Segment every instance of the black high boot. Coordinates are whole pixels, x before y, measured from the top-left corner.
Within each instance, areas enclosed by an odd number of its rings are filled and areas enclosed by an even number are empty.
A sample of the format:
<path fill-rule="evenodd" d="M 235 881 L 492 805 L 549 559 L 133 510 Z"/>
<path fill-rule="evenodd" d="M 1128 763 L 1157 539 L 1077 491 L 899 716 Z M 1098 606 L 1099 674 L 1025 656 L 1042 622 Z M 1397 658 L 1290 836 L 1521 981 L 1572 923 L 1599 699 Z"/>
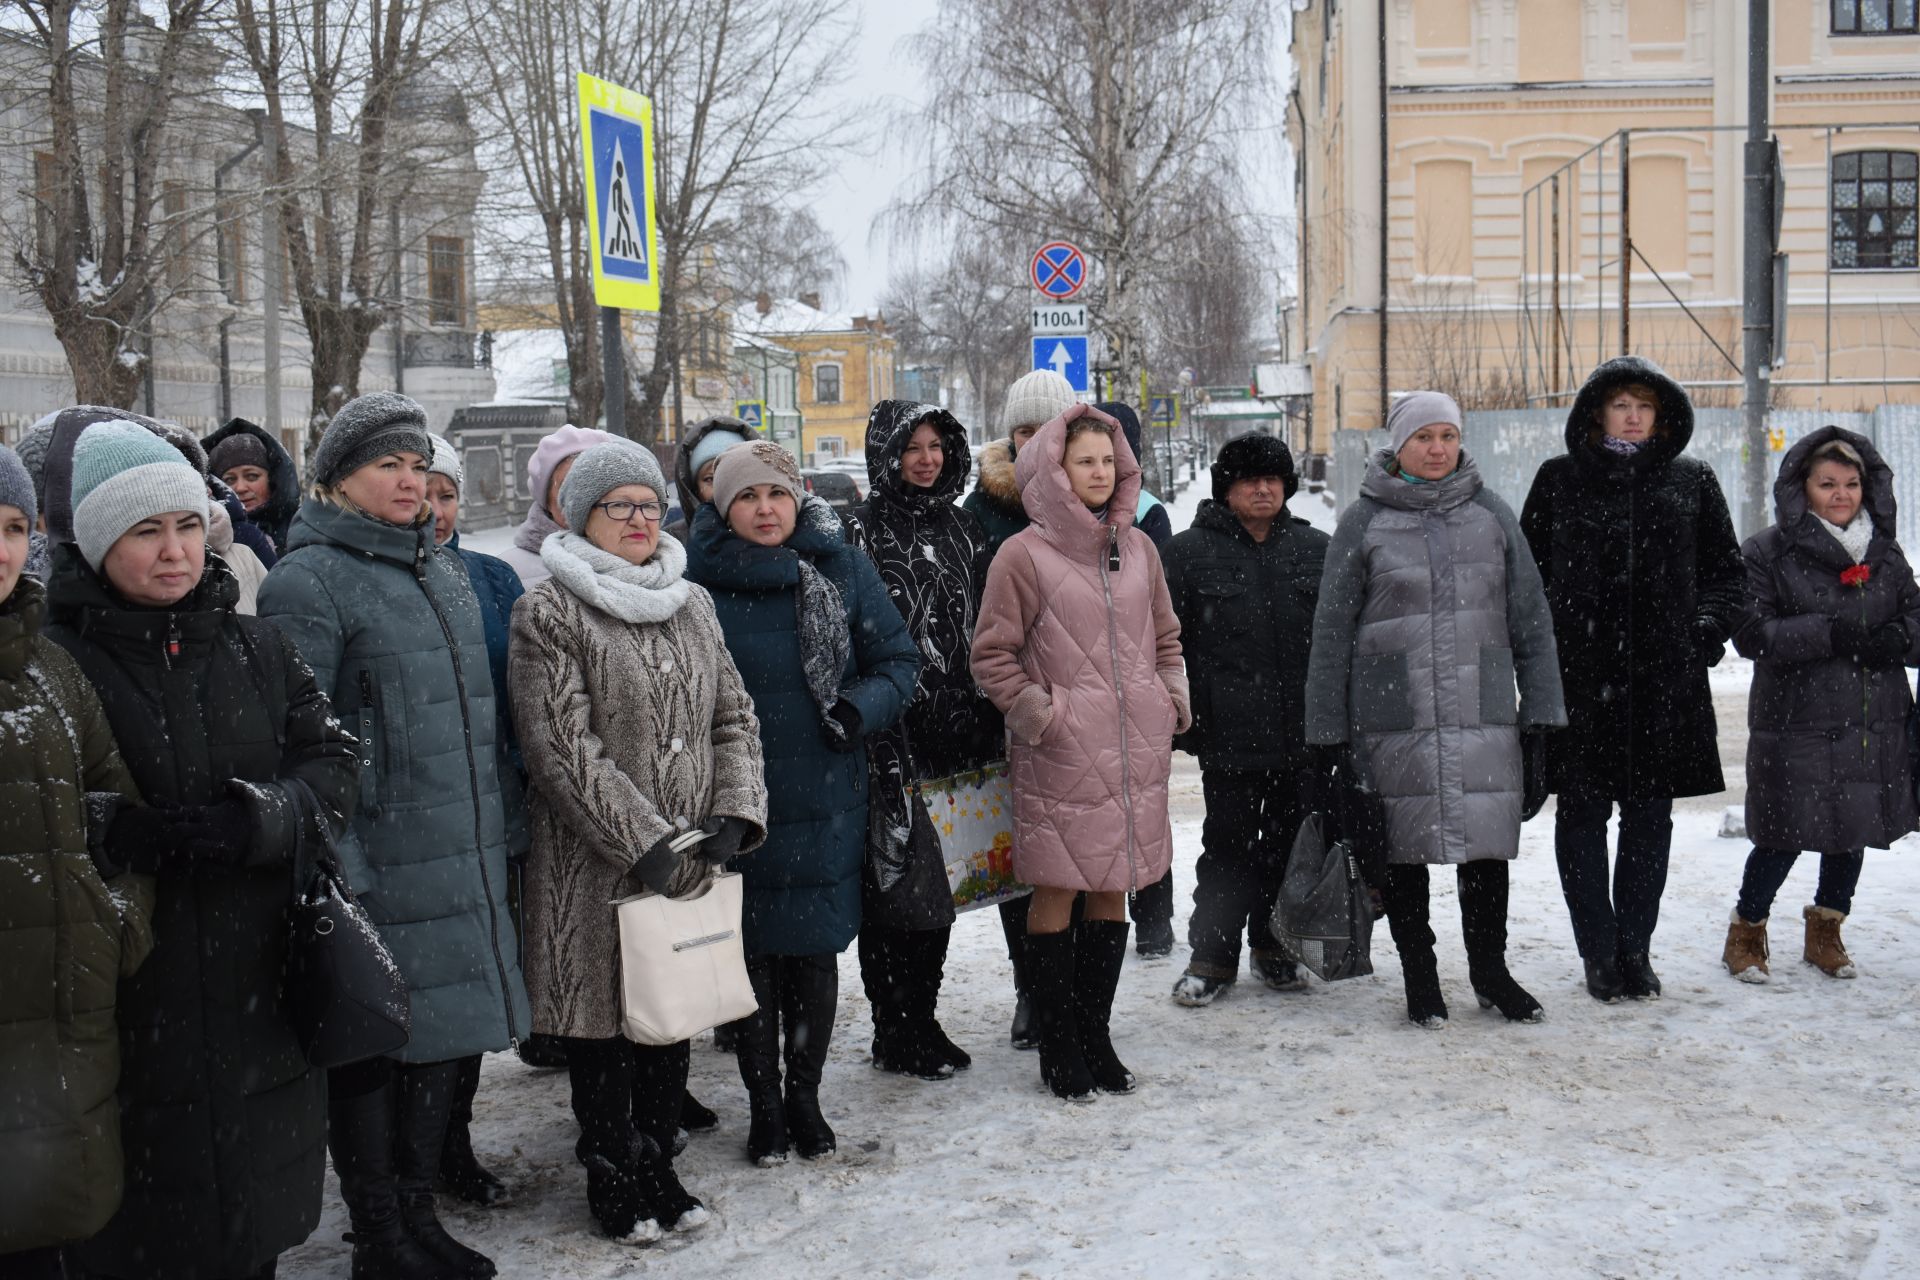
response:
<path fill-rule="evenodd" d="M 672 1045 L 658 1046 L 628 1043 L 632 1124 L 639 1131 L 648 1135 L 665 1152 L 674 1153 L 682 1127 L 690 1060 L 689 1044 L 684 1041 Z"/>
<path fill-rule="evenodd" d="M 755 1013 L 730 1025 L 734 1028 L 734 1047 L 742 1081 L 748 1093 L 750 1121 L 747 1145 L 748 1161 L 765 1168 L 785 1163 L 788 1157 L 789 1144 L 781 1086 L 779 1010 L 780 958 L 772 956 L 749 957 L 746 967 L 758 1008 Z"/>
<path fill-rule="evenodd" d="M 1110 1039 L 1111 1009 L 1124 960 L 1129 931 L 1128 922 L 1087 919 L 1072 927 L 1077 935 L 1074 1001 L 1080 1042 L 1086 1065 L 1097 1087 L 1104 1092 L 1120 1094 L 1132 1093 L 1138 1082 L 1116 1055 Z"/>
<path fill-rule="evenodd" d="M 868 996 L 873 1024 L 872 1061 L 876 1069 L 927 1080 L 943 1080 L 951 1077 L 955 1068 L 927 1042 L 917 1018 L 920 995 L 917 942 L 921 935 L 868 923 L 861 927 L 857 948 L 863 986 Z"/>
<path fill-rule="evenodd" d="M 449 1236 L 437 1217 L 433 1190 L 460 1068 L 457 1060 L 433 1064 L 400 1066 L 396 1079 L 398 1094 L 396 1116 L 395 1173 L 401 1216 L 407 1234 L 434 1256 L 453 1274 L 473 1280 L 487 1280 L 497 1274 L 493 1261 Z"/>
<path fill-rule="evenodd" d="M 1391 865 L 1386 870 L 1382 892 L 1388 913 L 1389 929 L 1402 964 L 1408 1020 L 1423 1028 L 1436 1029 L 1446 1024 L 1448 1013 L 1437 975 L 1437 962 L 1434 952 L 1435 937 L 1430 926 L 1428 871 L 1425 865 Z"/>
<path fill-rule="evenodd" d="M 1030 1000 L 1035 1015 L 1042 1080 L 1057 1097 L 1074 1101 L 1091 1101 L 1096 1085 L 1085 1059 L 1074 1004 L 1076 948 L 1075 930 L 1071 927 L 1055 934 L 1028 934 L 1025 944 Z"/>
<path fill-rule="evenodd" d="M 1497 1007 L 1508 1021 L 1534 1023 L 1544 1020 L 1544 1009 L 1509 973 L 1505 959 L 1509 897 L 1509 867 L 1505 860 L 1491 859 L 1461 864 L 1458 868 L 1458 889 L 1471 986 L 1482 1009 Z"/>
<path fill-rule="evenodd" d="M 1031 898 L 1023 896 L 1001 902 L 997 909 L 1003 928 L 1011 967 L 1013 971 L 1016 1001 L 1009 1042 L 1017 1050 L 1031 1050 L 1037 1048 L 1038 1041 L 1032 1015 L 1026 951 L 1027 923 Z"/>
<path fill-rule="evenodd" d="M 459 1073 L 438 1172 L 438 1183 L 441 1190 L 463 1201 L 483 1207 L 493 1207 L 507 1203 L 510 1197 L 502 1181 L 479 1163 L 472 1147 L 470 1127 L 480 1075 L 480 1054 L 459 1060 Z"/>
<path fill-rule="evenodd" d="M 781 1010 L 785 1041 L 785 1113 L 787 1130 L 800 1157 L 811 1161 L 832 1154 L 837 1148 L 836 1136 L 819 1108 L 818 1093 L 828 1055 L 838 992 L 837 955 L 830 954 L 781 957 Z"/>
<path fill-rule="evenodd" d="M 575 1153 L 587 1171 L 587 1205 L 605 1235 L 624 1243 L 643 1244 L 658 1240 L 662 1233 L 655 1206 L 649 1200 L 641 1169 L 657 1152 L 657 1146 L 633 1124 L 633 1046 L 619 1037 L 606 1039 L 568 1039 L 567 1054 L 572 1109 L 581 1130 Z"/>
<path fill-rule="evenodd" d="M 395 1123 L 396 1085 L 391 1081 L 375 1090 L 349 1097 L 328 1098 L 328 1145 L 353 1228 L 344 1238 L 353 1245 L 351 1280 L 452 1280 L 461 1273 L 447 1266 L 410 1237 L 404 1229 L 395 1174 Z"/>
<path fill-rule="evenodd" d="M 928 1049 L 957 1072 L 969 1069 L 972 1064 L 971 1056 L 948 1037 L 938 1020 L 938 998 L 944 975 L 944 964 L 949 949 L 951 930 L 949 926 L 911 934 L 914 956 L 911 1019 Z"/>

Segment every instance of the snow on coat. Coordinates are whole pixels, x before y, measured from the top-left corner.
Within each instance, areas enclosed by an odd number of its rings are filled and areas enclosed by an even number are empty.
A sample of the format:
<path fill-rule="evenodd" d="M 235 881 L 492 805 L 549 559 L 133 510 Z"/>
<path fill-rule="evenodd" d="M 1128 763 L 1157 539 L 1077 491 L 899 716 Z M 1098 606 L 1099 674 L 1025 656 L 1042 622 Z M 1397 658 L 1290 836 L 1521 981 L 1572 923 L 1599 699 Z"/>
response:
<path fill-rule="evenodd" d="M 1063 465 L 1068 422 L 1088 414 L 1113 422 L 1086 406 L 1075 406 L 1042 427 L 1019 452 L 1016 470 L 1030 527 L 1012 537 L 994 558 L 972 650 L 972 670 L 981 688 L 1006 715 L 1015 806 L 1014 871 L 1027 884 L 1102 892 L 1137 889 L 1158 881 L 1170 867 L 1172 847 L 1167 792 L 1173 736 L 1190 721 L 1180 638 L 1159 555 L 1146 535 L 1131 527 L 1142 475 L 1122 434 L 1114 431 L 1116 486 L 1103 520 L 1073 495 Z"/>
<path fill-rule="evenodd" d="M 121 1203 L 123 1157 L 117 1088 L 123 1067 L 115 1019 L 120 977 L 135 972 L 151 949 L 152 879 L 130 874 L 103 881 L 88 850 L 122 802 L 140 799 L 95 692 L 67 653 L 39 633 L 47 606 L 40 582 L 22 577 L 0 606 L 0 976 L 0 1231 L 0 1256 L 86 1239 L 103 1228 Z"/>
<path fill-rule="evenodd" d="M 573 575 L 551 576 L 524 595 L 514 609 L 511 666 L 515 715 L 531 780 L 532 839 L 523 892 L 527 984 L 537 1033 L 603 1040 L 622 1034 L 618 927 L 610 901 L 647 889 L 684 894 L 706 883 L 706 864 L 691 857 L 667 884 L 641 884 L 631 875 L 638 860 L 661 838 L 719 815 L 744 819 L 754 828 L 742 852 L 762 843 L 768 815 L 758 722 L 707 592 L 697 587 L 662 621 L 632 621 L 598 606 L 569 587 Z M 571 555 L 559 534 L 550 541 L 547 557 Z M 590 580 L 598 575 L 576 556 Z"/>
<path fill-rule="evenodd" d="M 1739 619 L 1744 587 L 1738 547 L 1724 496 L 1710 466 L 1683 455 L 1694 429 L 1693 409 L 1683 389 L 1649 361 L 1629 356 L 1607 361 L 1590 376 L 1566 418 L 1567 453 L 1541 465 L 1521 513 L 1521 525 L 1548 592 L 1569 723 L 1566 732 L 1547 735 L 1548 789 L 1556 793 L 1620 801 L 1710 794 L 1724 789 L 1708 671 Z M 1639 453 L 1624 457 L 1596 443 L 1597 412 L 1616 389 L 1631 382 L 1657 390 L 1659 432 Z"/>
<path fill-rule="evenodd" d="M 1519 728 L 1566 724 L 1549 604 L 1518 522 L 1502 500 L 1483 488 L 1477 468 L 1463 451 L 1456 471 L 1442 480 L 1416 484 L 1399 476 L 1392 451 L 1381 450 L 1370 460 L 1360 494 L 1340 517 L 1327 558 L 1315 620 L 1306 699 L 1306 740 L 1318 744 L 1351 743 L 1359 774 L 1386 802 L 1390 863 L 1454 863 L 1517 856 L 1523 794 Z"/>
<path fill-rule="evenodd" d="M 310 1067 L 285 1013 L 280 987 L 297 866 L 318 855 L 300 785 L 332 816 L 351 812 L 356 790 L 356 753 L 305 663 L 273 624 L 237 613 L 238 584 L 213 558 L 194 590 L 168 611 L 130 606 L 68 545 L 56 550 L 49 636 L 68 650 L 94 686 L 140 793 L 152 804 L 198 806 L 240 799 L 252 824 L 247 846 L 234 865 L 205 870 L 169 870 L 155 877 L 154 950 L 138 973 L 122 982 L 117 1019 L 122 1044 L 121 1120 L 126 1156 L 125 1202 L 108 1226 L 78 1249 L 85 1274 L 119 1276 L 250 1276 L 309 1235 L 319 1222 L 324 1168 L 326 1077 Z"/>
<path fill-rule="evenodd" d="M 1746 816 L 1748 836 L 1757 846 L 1833 853 L 1884 847 L 1918 826 L 1908 736 L 1913 699 L 1906 667 L 1920 662 L 1920 590 L 1896 537 L 1893 473 L 1866 438 L 1830 425 L 1807 434 L 1784 456 L 1774 488 L 1776 524 L 1748 539 L 1742 549 L 1746 573 L 1746 612 L 1732 639 L 1737 651 L 1755 661 L 1749 700 Z M 1862 504 L 1874 527 L 1863 563 L 1871 575 L 1863 586 L 1843 586 L 1839 575 L 1855 566 L 1852 558 L 1809 510 L 1804 486 L 1814 452 L 1833 439 L 1852 445 L 1866 463 Z M 1898 620 L 1910 641 L 1902 664 L 1875 669 L 1831 652 L 1831 622 L 1843 612 L 1873 628 Z"/>
<path fill-rule="evenodd" d="M 810 955 L 840 952 L 852 941 L 860 925 L 860 877 L 867 829 L 868 765 L 864 744 L 836 751 L 803 670 L 798 609 L 802 555 L 838 590 L 852 641 L 838 692 L 858 713 L 863 735 L 896 723 L 912 693 L 920 664 L 919 652 L 871 561 L 846 543 L 840 520 L 821 499 L 804 499 L 795 532 L 782 547 L 755 546 L 734 535 L 711 503 L 697 508 L 690 533 L 688 579 L 706 588 L 759 722 L 767 788 L 767 841 L 759 850 L 738 862 L 745 886 L 744 935 L 749 955 Z"/>
<path fill-rule="evenodd" d="M 455 553 L 435 551 L 431 524 L 404 529 L 311 497 L 294 520 L 289 554 L 272 569 L 260 595 L 261 612 L 291 637 L 361 749 L 360 803 L 339 851 L 349 880 L 407 978 L 412 1004 L 412 1039 L 393 1057 L 425 1064 L 504 1048 L 530 1026 L 516 937 L 507 910 L 506 836 L 495 757 L 496 714 L 479 605 Z"/>

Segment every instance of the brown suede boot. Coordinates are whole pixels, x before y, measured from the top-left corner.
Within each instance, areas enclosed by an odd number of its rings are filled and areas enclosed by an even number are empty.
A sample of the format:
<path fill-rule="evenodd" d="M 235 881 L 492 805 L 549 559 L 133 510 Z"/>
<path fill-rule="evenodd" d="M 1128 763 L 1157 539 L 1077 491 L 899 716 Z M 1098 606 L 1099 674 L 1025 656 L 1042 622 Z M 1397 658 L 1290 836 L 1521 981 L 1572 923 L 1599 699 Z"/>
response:
<path fill-rule="evenodd" d="M 1744 921 L 1736 912 L 1730 918 L 1729 928 L 1723 952 L 1723 963 L 1732 975 L 1741 981 L 1755 984 L 1766 983 L 1770 976 L 1768 965 L 1767 921 L 1763 919 L 1756 923 Z"/>
<path fill-rule="evenodd" d="M 1827 908 L 1811 905 L 1804 908 L 1805 936 L 1803 958 L 1830 977 L 1841 979 L 1856 978 L 1857 972 L 1844 947 L 1840 934 L 1840 926 L 1846 917 L 1841 913 Z"/>

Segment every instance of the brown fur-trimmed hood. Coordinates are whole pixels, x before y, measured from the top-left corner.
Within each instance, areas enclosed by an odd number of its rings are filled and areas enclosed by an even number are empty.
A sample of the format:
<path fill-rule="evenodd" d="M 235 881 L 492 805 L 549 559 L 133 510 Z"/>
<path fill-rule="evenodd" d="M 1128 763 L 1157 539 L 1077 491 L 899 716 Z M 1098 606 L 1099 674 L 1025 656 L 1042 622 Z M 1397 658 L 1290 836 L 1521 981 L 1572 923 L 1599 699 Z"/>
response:
<path fill-rule="evenodd" d="M 1015 476 L 1016 461 L 1011 439 L 1001 439 L 982 446 L 976 457 L 978 474 L 977 489 L 987 498 L 1010 513 L 1024 514 L 1024 506 Z"/>

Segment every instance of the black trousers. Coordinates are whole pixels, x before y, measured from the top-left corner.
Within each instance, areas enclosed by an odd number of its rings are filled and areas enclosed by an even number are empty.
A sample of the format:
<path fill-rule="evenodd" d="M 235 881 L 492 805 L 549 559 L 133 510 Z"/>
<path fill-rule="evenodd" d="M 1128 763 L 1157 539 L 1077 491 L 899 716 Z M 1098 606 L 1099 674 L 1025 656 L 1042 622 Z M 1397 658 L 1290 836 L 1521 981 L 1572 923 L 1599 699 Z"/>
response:
<path fill-rule="evenodd" d="M 1617 854 L 1609 877 L 1607 827 L 1614 800 L 1563 795 L 1558 800 L 1555 823 L 1555 843 L 1558 868 L 1578 950 L 1585 959 L 1594 960 L 1646 953 L 1656 926 L 1668 870 L 1672 831 L 1672 799 L 1664 798 L 1619 802 L 1620 817 Z"/>
<path fill-rule="evenodd" d="M 1159 880 L 1129 895 L 1129 916 L 1136 925 L 1159 924 L 1170 924 L 1173 918 L 1174 900 L 1173 872 L 1170 866 L 1167 873 Z"/>
<path fill-rule="evenodd" d="M 585 1148 L 602 1154 L 616 1162 L 628 1148 L 628 1134 L 636 1131 L 652 1138 L 665 1155 L 672 1152 L 688 1075 L 690 1055 L 687 1041 L 665 1046 L 640 1045 L 618 1036 L 606 1039 L 562 1038 L 567 1048 L 572 1108 L 580 1125 Z"/>
<path fill-rule="evenodd" d="M 1206 813 L 1202 833 L 1202 852 L 1197 864 L 1189 939 L 1194 971 L 1229 979 L 1238 973 L 1242 933 L 1254 951 L 1279 949 L 1269 925 L 1300 818 L 1298 792 L 1292 776 L 1281 772 L 1203 768 L 1202 777 Z"/>
<path fill-rule="evenodd" d="M 1755 847 L 1746 864 L 1737 905 L 1737 912 L 1743 920 L 1754 923 L 1766 920 L 1771 913 L 1774 900 L 1800 855 L 1798 850 Z M 1820 855 L 1820 869 L 1814 904 L 1845 915 L 1850 913 L 1852 899 L 1864 864 L 1864 849 Z"/>

